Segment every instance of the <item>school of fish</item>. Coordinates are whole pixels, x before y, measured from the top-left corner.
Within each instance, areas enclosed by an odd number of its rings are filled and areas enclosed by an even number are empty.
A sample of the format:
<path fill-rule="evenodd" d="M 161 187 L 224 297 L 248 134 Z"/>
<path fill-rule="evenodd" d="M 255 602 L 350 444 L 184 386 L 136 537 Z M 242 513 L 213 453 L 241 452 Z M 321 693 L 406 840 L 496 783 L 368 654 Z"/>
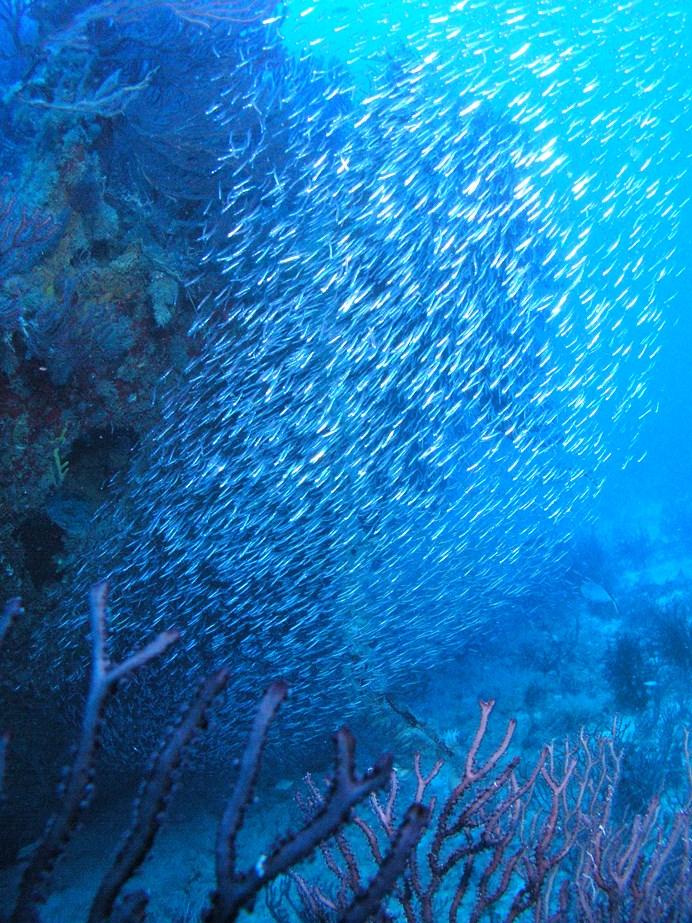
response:
<path fill-rule="evenodd" d="M 407 683 L 459 648 L 468 631 L 545 583 L 600 487 L 609 465 L 636 460 L 635 438 L 641 419 L 653 409 L 646 387 L 665 315 L 664 277 L 672 270 L 682 164 L 674 161 L 674 121 L 658 109 L 684 91 L 667 83 L 665 50 L 679 23 L 660 28 L 657 3 L 594 4 L 604 15 L 564 31 L 558 4 L 458 3 L 385 54 L 359 39 L 350 59 L 367 75 L 367 88 L 315 48 L 265 69 L 267 49 L 282 38 L 271 20 L 242 31 L 233 62 L 220 62 L 219 99 L 208 115 L 228 132 L 228 152 L 218 161 L 218 196 L 205 210 L 203 272 L 215 281 L 215 296 L 200 306 L 192 333 L 202 345 L 181 387 L 169 395 L 161 428 L 144 445 L 118 503 L 105 510 L 109 535 L 82 570 L 82 577 L 110 576 L 114 634 L 130 642 L 175 624 L 184 632 L 170 674 L 186 681 L 214 663 L 229 662 L 234 675 L 231 700 L 253 702 L 268 678 L 282 675 L 294 690 L 292 717 L 298 721 L 359 707 L 364 695 Z M 617 85 L 598 70 L 611 42 L 618 46 Z M 76 614 L 70 609 L 62 622 L 65 635 L 75 635 Z"/>

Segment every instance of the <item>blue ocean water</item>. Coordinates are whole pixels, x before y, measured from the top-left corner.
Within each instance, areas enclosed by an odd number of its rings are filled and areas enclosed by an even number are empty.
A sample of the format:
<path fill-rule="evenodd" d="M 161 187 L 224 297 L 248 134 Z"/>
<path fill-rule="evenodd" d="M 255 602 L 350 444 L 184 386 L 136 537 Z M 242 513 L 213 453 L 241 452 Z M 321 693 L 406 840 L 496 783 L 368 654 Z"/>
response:
<path fill-rule="evenodd" d="M 547 743 L 566 740 L 568 775 L 596 797 L 584 816 L 601 820 L 615 855 L 636 815 L 645 817 L 638 870 L 655 867 L 657 835 L 671 850 L 645 898 L 633 887 L 615 910 L 591 865 L 596 827 L 583 822 L 532 912 L 536 919 L 687 919 L 685 730 L 690 720 L 692 541 L 689 290 L 691 14 L 680 0 L 413 2 L 149 0 L 0 2 L 0 362 L 3 598 L 21 595 L 26 612 L 3 643 L 0 727 L 10 729 L 0 919 L 10 908 L 22 858 L 37 836 L 68 745 L 78 731 L 89 660 L 84 615 L 89 584 L 109 580 L 112 655 L 121 658 L 160 630 L 181 630 L 171 654 L 109 702 L 93 825 L 59 865 L 41 920 L 84 920 L 116 829 L 126 828 L 132 787 L 165 728 L 210 670 L 230 668 L 228 694 L 189 760 L 184 790 L 139 882 L 152 892 L 148 919 L 195 919 L 213 884 L 212 832 L 229 786 L 224 767 L 241 750 L 256 702 L 267 683 L 281 676 L 293 690 L 270 736 L 259 810 L 242 847 L 243 860 L 260 868 L 277 830 L 298 822 L 287 805 L 295 791 L 314 808 L 319 798 L 301 776 L 330 772 L 329 732 L 346 720 L 362 744 L 361 768 L 392 748 L 403 800 L 415 792 L 414 751 L 445 763 L 431 790 L 440 805 L 455 784 L 476 725 L 479 699 L 495 701 L 496 742 L 510 717 L 519 721 L 511 745 L 527 775 Z M 254 907 L 253 920 L 342 920 L 347 902 L 322 852 L 295 877 L 283 876 Z M 468 865 L 469 890 L 458 899 L 470 919 L 515 919 L 548 792 L 539 790 L 505 830 L 521 860 L 490 907 L 481 866 Z M 392 919 L 446 919 L 455 886 L 446 881 L 430 915 L 395 890 L 386 907 Z M 618 797 L 611 803 L 589 774 L 592 752 Z M 354 838 L 349 847 L 369 874 L 367 843 Z M 576 812 L 566 811 L 559 828 L 567 839 Z"/>
<path fill-rule="evenodd" d="M 668 503 L 687 493 L 690 435 L 687 346 L 690 342 L 689 314 L 684 297 L 690 288 L 689 265 L 679 244 L 689 236 L 691 218 L 688 167 L 690 154 L 690 125 L 685 113 L 690 66 L 690 24 L 688 11 L 676 3 L 624 4 L 616 9 L 593 1 L 574 9 L 563 4 L 409 3 L 404 0 L 382 6 L 375 3 L 343 4 L 321 0 L 291 7 L 282 34 L 300 53 L 313 47 L 350 64 L 357 86 L 367 93 L 368 81 L 363 49 L 394 53 L 414 35 L 436 30 L 440 37 L 457 15 L 463 38 L 471 45 L 478 34 L 488 41 L 482 49 L 471 48 L 471 53 L 506 58 L 524 46 L 522 26 L 531 45 L 530 54 L 539 55 L 544 41 L 546 54 L 555 54 L 555 46 L 580 36 L 599 83 L 599 100 L 612 96 L 635 118 L 647 101 L 661 119 L 671 143 L 666 168 L 679 177 L 678 204 L 667 216 L 677 254 L 670 271 L 673 277 L 658 286 L 658 298 L 666 302 L 665 329 L 659 343 L 662 355 L 650 370 L 649 391 L 656 413 L 645 420 L 635 468 L 626 474 L 610 474 L 601 502 L 605 516 L 612 517 L 646 502 Z M 638 76 L 633 59 L 628 62 L 629 35 L 644 48 L 647 42 L 673 38 L 667 55 L 652 55 Z M 569 99 L 579 105 L 582 82 L 566 80 L 555 95 L 556 108 Z M 653 72 L 664 57 L 666 76 L 656 87 L 646 88 L 643 74 Z M 624 153 L 622 143 L 613 143 L 606 154 L 618 169 Z M 550 91 L 543 99 L 548 108 L 553 102 Z M 535 25 L 542 19 L 548 24 L 545 29 Z"/>

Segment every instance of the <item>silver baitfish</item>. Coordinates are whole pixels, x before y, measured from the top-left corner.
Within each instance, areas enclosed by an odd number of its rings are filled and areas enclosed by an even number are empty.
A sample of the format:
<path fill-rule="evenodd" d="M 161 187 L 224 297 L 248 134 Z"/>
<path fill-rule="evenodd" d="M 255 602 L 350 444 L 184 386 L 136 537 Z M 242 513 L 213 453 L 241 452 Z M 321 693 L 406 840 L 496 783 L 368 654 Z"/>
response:
<path fill-rule="evenodd" d="M 219 80 L 219 101 L 208 116 L 228 132 L 228 152 L 218 161 L 218 197 L 206 208 L 204 271 L 218 292 L 201 307 L 193 333 L 203 345 L 134 467 L 119 502 L 101 513 L 102 542 L 80 576 L 111 576 L 115 635 L 128 643 L 162 627 L 177 626 L 184 632 L 171 675 L 186 684 L 216 661 L 231 664 L 234 704 L 280 674 L 296 693 L 290 716 L 298 722 L 358 706 L 369 692 L 414 680 L 459 647 L 465 633 L 544 581 L 598 489 L 612 454 L 620 465 L 630 460 L 639 419 L 651 410 L 646 381 L 664 316 L 657 285 L 672 267 L 681 165 L 669 162 L 672 124 L 661 108 L 682 91 L 668 80 L 655 11 L 628 18 L 627 5 L 604 4 L 601 20 L 562 32 L 560 8 L 540 3 L 540 16 L 515 1 L 489 4 L 493 16 L 476 22 L 464 3 L 428 23 L 387 56 L 357 43 L 353 59 L 368 73 L 368 92 L 355 85 L 349 69 L 325 64 L 316 51 L 265 71 L 259 46 L 250 46 Z M 612 42 L 620 42 L 619 82 L 605 84 L 598 65 Z M 78 635 L 72 609 L 62 622 L 66 637 Z"/>

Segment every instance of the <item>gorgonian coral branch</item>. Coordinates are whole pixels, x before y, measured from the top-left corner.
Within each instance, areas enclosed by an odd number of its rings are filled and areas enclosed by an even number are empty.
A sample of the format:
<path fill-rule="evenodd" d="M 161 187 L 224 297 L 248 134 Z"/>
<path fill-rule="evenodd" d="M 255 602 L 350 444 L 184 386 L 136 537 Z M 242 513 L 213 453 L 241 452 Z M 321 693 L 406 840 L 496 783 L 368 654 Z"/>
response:
<path fill-rule="evenodd" d="M 173 631 L 163 632 L 141 650 L 120 663 L 111 664 L 107 650 L 106 606 L 107 587 L 104 582 L 93 587 L 90 596 L 90 615 L 92 642 L 92 664 L 90 684 L 77 751 L 69 770 L 59 808 L 48 824 L 45 832 L 34 851 L 21 879 L 18 899 L 11 919 L 13 923 L 35 923 L 38 906 L 45 902 L 50 875 L 58 858 L 62 853 L 93 793 L 93 765 L 98 742 L 99 730 L 107 700 L 114 691 L 117 683 L 166 651 L 178 639 L 178 633 Z"/>

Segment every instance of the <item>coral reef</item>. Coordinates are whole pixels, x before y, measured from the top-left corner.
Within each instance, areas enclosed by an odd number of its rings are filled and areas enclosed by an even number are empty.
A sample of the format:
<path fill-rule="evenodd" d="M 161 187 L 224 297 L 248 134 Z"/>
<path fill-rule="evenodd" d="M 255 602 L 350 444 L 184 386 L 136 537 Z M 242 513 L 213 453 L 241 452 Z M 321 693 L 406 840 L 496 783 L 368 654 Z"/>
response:
<path fill-rule="evenodd" d="M 426 773 L 420 753 L 415 755 L 410 807 L 400 813 L 402 792 L 411 785 L 387 755 L 362 776 L 355 774 L 353 735 L 344 727 L 335 734 L 336 766 L 325 791 L 310 775 L 297 797 L 305 820 L 297 830 L 280 836 L 244 869 L 238 867 L 238 840 L 254 793 L 269 727 L 288 690 L 282 681 L 274 681 L 262 698 L 238 766 L 236 783 L 217 829 L 215 856 L 216 885 L 200 918 L 210 923 L 235 920 L 243 908 L 252 909 L 262 891 L 272 919 L 358 923 L 386 918 L 397 907 L 407 920 L 431 923 L 441 918 L 478 922 L 502 913 L 505 921 L 514 921 L 531 909 L 535 921 L 561 923 L 575 920 L 648 921 L 660 918 L 683 923 L 692 896 L 689 860 L 689 824 L 692 801 L 692 767 L 686 733 L 682 750 L 683 777 L 677 785 L 679 803 L 666 806 L 660 795 L 653 796 L 638 815 L 619 814 L 617 803 L 624 762 L 621 734 L 616 724 L 607 736 L 580 734 L 577 743 L 548 744 L 525 774 L 520 773 L 520 757 L 508 758 L 517 722 L 511 720 L 498 744 L 488 744 L 489 721 L 495 702 L 480 702 L 480 719 L 470 745 L 459 756 L 447 747 L 447 764 L 439 758 Z M 90 600 L 92 651 L 91 675 L 78 746 L 61 784 L 59 805 L 22 870 L 10 923 L 37 923 L 50 890 L 53 869 L 80 824 L 94 794 L 94 764 L 107 703 L 122 681 L 176 644 L 177 632 L 167 631 L 119 664 L 109 661 L 105 583 L 93 587 Z M 185 754 L 199 730 L 207 726 L 209 708 L 227 686 L 229 671 L 222 669 L 209 676 L 174 724 L 150 762 L 136 801 L 133 821 L 91 897 L 88 923 L 145 919 L 149 896 L 141 887 L 125 890 L 152 849 L 165 818 Z M 18 600 L 11 600 L 0 619 L 0 644 L 22 610 Z M 0 744 L 0 782 L 7 756 L 7 739 Z M 306 868 L 305 861 L 317 851 L 321 861 Z M 369 797 L 370 813 L 353 811 Z M 389 787 L 383 801 L 375 793 Z"/>
<path fill-rule="evenodd" d="M 414 759 L 415 802 L 431 801 L 430 831 L 417 849 L 410 852 L 403 875 L 388 906 L 395 918 L 430 923 L 441 919 L 477 921 L 500 919 L 509 923 L 530 912 L 535 921 L 562 923 L 578 920 L 685 920 L 691 885 L 689 859 L 690 756 L 686 734 L 683 746 L 688 781 L 681 786 L 682 802 L 666 818 L 658 798 L 651 799 L 639 816 L 629 817 L 623 824 L 614 807 L 621 782 L 623 752 L 617 724 L 609 735 L 592 736 L 582 732 L 576 744 L 548 745 L 525 775 L 516 772 L 520 759 L 504 760 L 516 725 L 511 721 L 501 742 L 479 759 L 494 702 L 480 702 L 481 720 L 455 781 L 438 784 L 444 761 L 439 758 L 426 774 L 417 753 Z M 372 797 L 369 814 L 357 813 L 351 828 L 320 848 L 324 867 L 320 879 L 293 872 L 282 901 L 302 906 L 303 920 L 340 920 L 353 892 L 358 893 L 362 872 L 382 862 L 382 847 L 394 837 L 402 789 L 413 789 L 394 772 L 385 801 Z M 323 797 L 309 776 L 307 797 L 298 795 L 301 805 L 312 811 Z M 286 919 L 278 906 L 274 920 Z"/>
<path fill-rule="evenodd" d="M 204 290 L 186 285 L 195 273 L 202 214 L 191 214 L 184 190 L 198 203 L 213 194 L 213 167 L 220 152 L 219 139 L 192 128 L 189 115 L 192 97 L 201 122 L 214 92 L 208 79 L 212 42 L 231 44 L 234 38 L 211 34 L 201 23 L 227 21 L 232 10 L 197 4 L 64 4 L 11 2 L 0 8 L 1 66 L 3 143 L 0 161 L 0 400 L 4 410 L 0 430 L 0 569 L 8 588 L 44 605 L 114 474 L 128 463 L 128 457 L 110 458 L 115 463 L 97 476 L 81 448 L 114 433 L 128 433 L 132 444 L 157 419 L 162 380 L 179 376 L 196 347 L 187 334 L 196 300 Z M 82 504 L 82 515 L 73 517 L 44 570 L 52 579 L 35 581 L 29 559 L 32 553 L 24 539 L 29 524 L 46 515 L 62 531 L 64 516 L 52 512 L 66 505 Z M 146 43 L 159 43 L 159 63 L 140 73 L 142 49 Z M 176 174 L 176 196 L 164 191 L 165 175 Z M 176 106 L 162 107 L 162 95 L 174 93 Z M 157 139 L 166 147 L 165 167 L 162 149 L 150 150 Z M 164 111 L 165 125 L 154 121 Z"/>

